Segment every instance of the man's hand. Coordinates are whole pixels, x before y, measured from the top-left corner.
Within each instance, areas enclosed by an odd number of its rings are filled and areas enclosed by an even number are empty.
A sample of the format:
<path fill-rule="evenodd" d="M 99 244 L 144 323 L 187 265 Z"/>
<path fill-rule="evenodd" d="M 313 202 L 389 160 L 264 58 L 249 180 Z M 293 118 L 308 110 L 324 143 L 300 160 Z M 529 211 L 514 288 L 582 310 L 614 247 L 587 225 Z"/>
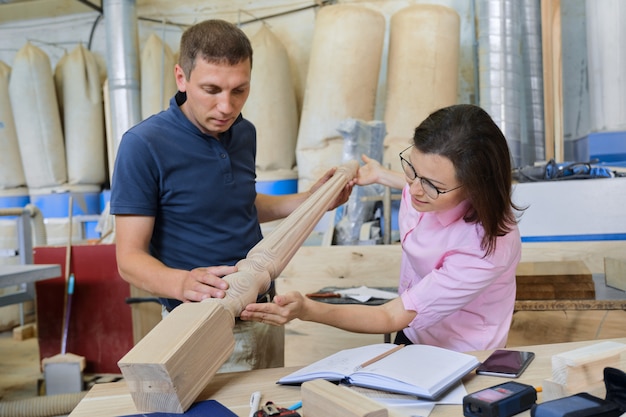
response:
<path fill-rule="evenodd" d="M 283 295 L 276 295 L 272 303 L 260 303 L 250 304 L 241 312 L 240 317 L 242 320 L 253 321 L 275 325 L 283 325 L 296 318 L 301 318 L 304 313 L 304 308 L 305 298 L 300 292 L 290 292 Z"/>
<path fill-rule="evenodd" d="M 353 186 L 356 184 L 357 180 L 356 178 L 352 178 L 341 191 L 331 205 L 328 210 L 332 210 L 338 207 L 347 202 L 352 191 Z M 334 167 L 329 170 L 311 187 L 309 191 L 309 195 L 311 195 L 333 176 L 337 169 L 338 168 Z"/>
<path fill-rule="evenodd" d="M 194 302 L 201 301 L 208 298 L 223 298 L 226 294 L 229 284 L 221 277 L 237 272 L 236 266 L 213 266 L 211 267 L 203 267 L 194 269 L 188 272 L 184 280 L 183 280 L 181 293 L 183 302 Z"/>

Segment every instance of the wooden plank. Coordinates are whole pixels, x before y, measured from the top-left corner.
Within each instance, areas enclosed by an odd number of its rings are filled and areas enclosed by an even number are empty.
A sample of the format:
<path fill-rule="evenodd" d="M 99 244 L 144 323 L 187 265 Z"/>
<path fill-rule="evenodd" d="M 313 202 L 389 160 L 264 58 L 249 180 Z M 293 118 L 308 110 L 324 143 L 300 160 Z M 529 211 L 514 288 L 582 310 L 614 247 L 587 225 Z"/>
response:
<path fill-rule="evenodd" d="M 529 280 L 536 278 L 540 279 L 551 279 L 551 280 L 563 278 L 569 282 L 571 278 L 581 278 L 585 281 L 593 276 L 583 261 L 575 260 L 571 261 L 553 261 L 531 262 L 520 262 L 517 267 L 516 272 L 516 278 L 525 282 L 530 282 Z"/>
<path fill-rule="evenodd" d="M 303 413 L 308 417 L 388 417 L 388 410 L 381 404 L 344 386 L 338 386 L 321 378 L 303 383 L 301 391 L 302 395 Z"/>
<path fill-rule="evenodd" d="M 66 353 L 64 354 L 58 354 L 54 356 L 42 359 L 42 366 L 44 369 L 47 364 L 70 363 L 78 363 L 81 371 L 85 369 L 86 365 L 86 357 L 82 356 L 71 353 Z"/>
<path fill-rule="evenodd" d="M 595 299 L 595 291 L 593 283 L 566 283 L 562 284 L 517 284 L 516 300 L 563 300 L 586 299 Z"/>
<path fill-rule="evenodd" d="M 164 411 L 183 413 L 197 397 L 198 389 L 202 389 L 232 353 L 235 343 L 232 331 L 234 319 L 227 310 L 216 303 L 187 303 L 175 309 L 150 332 L 127 354 L 121 359 L 119 365 L 138 410 L 145 411 Z"/>
<path fill-rule="evenodd" d="M 388 286 L 397 285 L 400 271 L 400 262 L 402 255 L 401 244 L 391 245 L 337 246 L 324 247 L 308 246 L 300 248 L 279 277 L 286 287 L 297 283 L 299 291 L 308 292 L 313 292 L 325 286 L 337 286 L 343 283 L 347 286 L 357 285 Z"/>
<path fill-rule="evenodd" d="M 568 342 L 589 341 L 614 337 L 626 337 L 626 328 L 623 324 L 626 320 L 626 311 L 620 310 L 605 311 L 601 310 L 571 310 L 563 309 L 559 311 L 554 310 L 515 311 L 507 341 L 507 347 L 513 347 L 531 344 L 541 344 L 561 342 Z M 570 304 L 569 301 L 562 304 Z"/>
<path fill-rule="evenodd" d="M 626 258 L 618 259 L 620 258 L 604 257 L 605 273 L 605 277 L 606 285 L 626 292 Z"/>
<path fill-rule="evenodd" d="M 576 349 L 558 354 L 552 357 L 552 379 L 555 383 L 563 385 L 575 391 L 580 391 L 584 390 L 586 386 L 594 383 L 603 381 L 603 371 L 605 367 L 615 367 L 619 366 L 621 353 L 626 351 L 626 344 L 607 341 Z"/>
<path fill-rule="evenodd" d="M 145 301 L 143 302 L 134 303 L 130 304 L 131 310 L 133 333 L 133 339 L 135 345 L 158 324 L 162 318 L 162 311 L 161 304 L 155 302 Z M 148 299 L 153 298 L 155 296 L 130 284 L 130 297 L 137 299 Z"/>
<path fill-rule="evenodd" d="M 587 275 L 579 274 L 581 275 L 565 275 L 543 276 L 517 276 L 517 284 L 541 284 L 547 281 L 557 284 L 574 283 L 587 283 L 593 279 L 592 275 L 585 276 Z"/>
<path fill-rule="evenodd" d="M 563 142 L 562 66 L 561 39 L 561 11 L 560 0 L 541 0 L 542 53 L 543 57 L 544 108 L 545 142 L 545 155 L 546 160 L 553 158 L 560 163 L 564 157 Z"/>
<path fill-rule="evenodd" d="M 572 299 L 595 299 L 595 285 L 591 273 L 583 261 L 556 261 L 554 262 L 519 262 L 516 272 L 517 289 L 516 300 L 546 300 L 553 299 L 557 300 Z"/>
<path fill-rule="evenodd" d="M 623 258 L 626 251 L 626 240 L 609 240 L 605 241 L 587 241 L 545 242 L 522 242 L 522 262 L 555 261 L 567 261 L 576 260 L 583 261 L 593 274 L 602 274 L 605 272 L 604 265 L 604 258 L 608 257 Z"/>
<path fill-rule="evenodd" d="M 553 311 L 576 310 L 621 310 L 626 311 L 626 300 L 603 300 L 580 299 L 576 300 L 516 300 L 515 305 L 515 311 Z"/>
<path fill-rule="evenodd" d="M 33 322 L 22 326 L 15 327 L 13 330 L 13 340 L 21 341 L 32 338 L 36 336 L 36 326 Z"/>

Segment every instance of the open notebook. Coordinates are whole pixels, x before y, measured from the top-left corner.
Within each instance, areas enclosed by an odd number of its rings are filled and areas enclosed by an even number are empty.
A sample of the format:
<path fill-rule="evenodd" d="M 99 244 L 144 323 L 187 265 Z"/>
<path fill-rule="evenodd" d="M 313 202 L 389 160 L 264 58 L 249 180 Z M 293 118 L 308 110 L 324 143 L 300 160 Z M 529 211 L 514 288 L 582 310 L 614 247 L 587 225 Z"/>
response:
<path fill-rule="evenodd" d="M 432 400 L 436 399 L 480 364 L 476 357 L 467 354 L 432 346 L 415 344 L 406 346 L 367 366 L 361 368 L 362 364 L 397 347 L 395 344 L 383 343 L 343 350 L 305 367 L 280 379 L 278 384 L 300 384 L 306 381 L 322 378 L 331 381 L 343 381 L 351 385 L 413 395 Z"/>

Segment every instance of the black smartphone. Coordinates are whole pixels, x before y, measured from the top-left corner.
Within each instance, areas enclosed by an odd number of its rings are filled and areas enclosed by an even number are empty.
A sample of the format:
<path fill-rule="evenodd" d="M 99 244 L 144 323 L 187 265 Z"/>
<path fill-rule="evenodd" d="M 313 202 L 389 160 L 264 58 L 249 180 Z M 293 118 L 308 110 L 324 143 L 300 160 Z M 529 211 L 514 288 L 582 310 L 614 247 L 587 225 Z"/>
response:
<path fill-rule="evenodd" d="M 534 352 L 499 349 L 493 352 L 476 370 L 476 374 L 512 378 L 518 378 L 535 357 Z"/>

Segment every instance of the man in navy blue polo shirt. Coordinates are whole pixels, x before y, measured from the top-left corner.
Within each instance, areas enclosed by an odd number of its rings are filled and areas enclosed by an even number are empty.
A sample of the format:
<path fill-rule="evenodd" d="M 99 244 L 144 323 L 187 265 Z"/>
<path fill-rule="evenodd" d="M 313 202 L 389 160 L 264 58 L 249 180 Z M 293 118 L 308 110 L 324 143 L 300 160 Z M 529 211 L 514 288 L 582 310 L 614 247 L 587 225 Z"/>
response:
<path fill-rule="evenodd" d="M 112 180 L 111 211 L 116 217 L 116 253 L 120 274 L 128 282 L 159 297 L 166 313 L 181 303 L 224 297 L 228 284 L 220 278 L 236 271 L 234 264 L 245 257 L 250 249 L 263 238 L 259 223 L 286 217 L 309 196 L 310 192 L 276 196 L 255 193 L 256 130 L 240 113 L 249 94 L 252 62 L 252 48 L 246 35 L 233 24 L 220 20 L 206 20 L 187 29 L 181 37 L 179 65 L 174 66 L 178 92 L 171 100 L 169 109 L 147 119 L 125 132 L 118 150 Z M 221 370 L 242 370 L 283 365 L 284 330 L 280 327 L 239 321 L 234 329 L 238 344 L 231 359 Z M 351 182 L 334 205 L 345 203 L 351 191 Z M 312 189 L 318 187 L 333 174 L 332 168 Z M 269 300 L 272 294 L 260 294 L 260 300 Z"/>

